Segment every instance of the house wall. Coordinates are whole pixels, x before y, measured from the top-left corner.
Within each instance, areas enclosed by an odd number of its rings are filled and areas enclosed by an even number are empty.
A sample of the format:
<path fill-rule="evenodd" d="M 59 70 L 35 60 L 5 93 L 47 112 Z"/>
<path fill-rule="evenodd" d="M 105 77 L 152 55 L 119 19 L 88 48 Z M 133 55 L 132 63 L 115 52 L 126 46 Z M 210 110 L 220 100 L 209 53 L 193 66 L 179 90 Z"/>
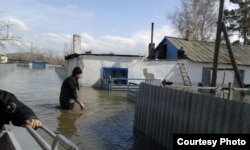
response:
<path fill-rule="evenodd" d="M 128 68 L 128 78 L 136 78 L 138 79 L 153 78 L 162 80 L 165 79 L 168 81 L 178 85 L 183 85 L 183 80 L 178 65 L 178 61 L 158 60 L 148 60 L 147 58 L 143 57 L 116 56 L 85 55 L 81 55 L 77 57 L 69 60 L 67 60 L 67 66 L 66 72 L 67 76 L 71 75 L 72 70 L 75 66 L 79 66 L 83 69 L 83 73 L 81 78 L 79 81 L 80 85 L 85 86 L 91 86 L 100 87 L 100 79 L 102 76 L 102 68 L 105 67 L 124 68 Z M 190 61 L 187 59 L 178 60 L 180 63 L 184 63 L 187 69 L 187 72 L 190 78 L 191 82 L 193 86 L 198 86 L 199 83 L 202 82 L 203 68 L 208 68 L 212 69 L 213 64 L 209 63 L 198 63 Z M 219 64 L 217 68 L 223 70 L 218 70 L 217 79 L 217 85 L 221 87 L 224 79 L 224 86 L 227 86 L 229 82 L 234 83 L 234 74 L 232 70 L 232 65 L 227 65 Z M 250 79 L 246 77 L 250 76 L 250 70 L 245 66 L 238 66 L 239 70 L 244 70 L 244 78 L 243 80 L 244 84 L 250 84 Z M 224 68 L 229 69 L 224 71 Z M 210 78 L 213 77 L 211 73 Z M 225 78 L 224 78 L 224 73 L 225 71 Z"/>
<path fill-rule="evenodd" d="M 161 61 L 152 61 L 148 60 L 144 57 L 136 57 L 114 56 L 107 56 L 85 55 L 81 55 L 79 57 L 67 60 L 67 67 L 66 72 L 67 76 L 71 75 L 72 71 L 75 66 L 79 66 L 83 69 L 83 73 L 81 78 L 79 81 L 80 85 L 85 86 L 100 86 L 100 79 L 102 75 L 102 68 L 104 67 L 127 68 L 128 68 L 128 78 L 132 78 L 143 79 L 153 76 L 156 79 L 161 79 L 161 80 L 165 79 L 168 81 L 174 82 L 175 83 L 182 82 L 181 74 L 179 72 L 178 66 L 177 66 L 175 61 L 165 61 L 167 60 Z M 178 73 L 173 73 L 176 72 Z"/>
<path fill-rule="evenodd" d="M 102 68 L 105 67 L 127 68 L 129 68 L 128 73 L 128 78 L 142 78 L 142 72 L 142 68 L 141 63 L 144 59 L 141 57 L 131 57 L 111 56 L 106 56 L 86 55 L 82 55 L 78 57 L 68 60 L 67 67 L 67 75 L 71 74 L 72 70 L 75 66 L 79 66 L 83 69 L 83 73 L 81 78 L 79 81 L 80 85 L 89 86 L 99 86 L 100 82 L 100 79 L 102 75 Z"/>
<path fill-rule="evenodd" d="M 244 70 L 243 81 L 242 80 L 243 84 L 250 84 L 250 80 L 249 75 L 250 77 L 250 68 L 249 70 L 250 66 L 238 66 L 239 71 L 240 70 Z"/>
<path fill-rule="evenodd" d="M 213 64 L 211 63 L 200 63 L 192 62 L 188 60 L 182 60 L 182 62 L 184 62 L 187 68 L 187 71 L 190 77 L 190 79 L 192 83 L 192 85 L 198 85 L 199 82 L 202 82 L 202 74 L 203 68 L 209 68 L 211 69 L 210 76 L 210 80 L 211 82 L 212 74 L 212 70 Z M 233 68 L 231 64 L 218 64 L 217 79 L 217 86 L 226 86 L 231 82 L 233 86 L 235 80 Z M 249 67 L 245 66 L 238 66 L 238 70 L 242 70 L 244 71 L 243 78 L 243 84 L 250 84 L 250 78 L 247 77 L 250 76 L 250 72 Z"/>

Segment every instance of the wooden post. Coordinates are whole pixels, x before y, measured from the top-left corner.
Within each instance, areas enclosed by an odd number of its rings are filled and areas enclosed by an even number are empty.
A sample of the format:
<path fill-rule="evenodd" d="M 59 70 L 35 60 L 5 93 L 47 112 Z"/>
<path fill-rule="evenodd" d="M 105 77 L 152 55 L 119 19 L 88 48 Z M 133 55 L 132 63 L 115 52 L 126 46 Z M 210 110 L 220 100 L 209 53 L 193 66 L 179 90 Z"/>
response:
<path fill-rule="evenodd" d="M 227 99 L 230 99 L 231 89 L 231 82 L 229 82 L 228 89 L 228 95 Z"/>
<path fill-rule="evenodd" d="M 223 16 L 224 2 L 224 0 L 220 0 L 219 14 L 218 18 L 217 27 L 216 42 L 215 45 L 214 60 L 213 66 L 212 81 L 211 85 L 212 87 L 216 87 L 217 73 L 218 63 L 219 49 L 221 41 L 221 24 Z"/>
<path fill-rule="evenodd" d="M 222 27 L 223 33 L 225 38 L 228 51 L 230 59 L 232 64 L 236 79 L 238 83 L 241 88 L 244 88 L 244 86 L 241 79 L 237 65 L 235 60 L 234 57 L 230 42 L 228 36 L 226 27 L 224 22 L 222 22 Z"/>

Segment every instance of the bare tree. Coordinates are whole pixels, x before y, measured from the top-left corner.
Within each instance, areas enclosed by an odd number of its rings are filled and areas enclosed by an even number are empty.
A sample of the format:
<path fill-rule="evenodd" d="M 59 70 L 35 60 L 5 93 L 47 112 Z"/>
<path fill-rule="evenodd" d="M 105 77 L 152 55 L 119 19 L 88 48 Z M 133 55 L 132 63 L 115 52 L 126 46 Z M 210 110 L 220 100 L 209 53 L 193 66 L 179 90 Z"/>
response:
<path fill-rule="evenodd" d="M 214 32 L 215 33 L 217 17 L 218 11 L 217 12 L 218 5 L 218 1 L 216 0 L 181 0 L 181 5 L 180 9 L 177 7 L 174 13 L 170 14 L 171 13 L 167 13 L 167 18 L 171 20 L 173 25 L 177 28 L 183 37 L 187 36 L 186 35 L 186 31 L 189 30 L 193 32 L 193 38 L 197 40 L 204 41 L 208 41 L 212 39 L 211 36 Z"/>
<path fill-rule="evenodd" d="M 22 42 L 21 37 L 16 35 L 11 32 L 12 30 L 12 26 L 14 26 L 14 24 L 10 24 L 10 22 L 8 21 L 0 21 L 0 47 L 5 49 L 8 44 L 13 45 L 20 46 L 18 45 L 22 44 Z"/>

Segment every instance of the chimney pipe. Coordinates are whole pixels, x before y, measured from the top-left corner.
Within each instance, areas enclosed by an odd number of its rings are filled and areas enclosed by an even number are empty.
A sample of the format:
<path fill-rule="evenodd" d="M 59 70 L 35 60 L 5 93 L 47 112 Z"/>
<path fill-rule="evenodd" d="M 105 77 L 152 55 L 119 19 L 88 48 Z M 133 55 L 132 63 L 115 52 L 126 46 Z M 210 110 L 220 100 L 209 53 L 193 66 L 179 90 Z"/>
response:
<path fill-rule="evenodd" d="M 73 53 L 80 54 L 81 54 L 81 36 L 76 34 L 74 34 L 73 37 Z"/>
<path fill-rule="evenodd" d="M 152 23 L 151 28 L 151 43 L 149 43 L 148 52 L 148 58 L 150 59 L 154 59 L 155 56 L 154 55 L 155 44 L 153 42 L 153 37 L 154 23 Z"/>
<path fill-rule="evenodd" d="M 153 37 L 154 27 L 154 23 L 152 23 L 151 26 L 151 43 L 153 43 Z"/>
<path fill-rule="evenodd" d="M 192 31 L 188 29 L 187 31 L 186 29 L 186 40 L 191 41 L 193 40 L 193 32 Z"/>

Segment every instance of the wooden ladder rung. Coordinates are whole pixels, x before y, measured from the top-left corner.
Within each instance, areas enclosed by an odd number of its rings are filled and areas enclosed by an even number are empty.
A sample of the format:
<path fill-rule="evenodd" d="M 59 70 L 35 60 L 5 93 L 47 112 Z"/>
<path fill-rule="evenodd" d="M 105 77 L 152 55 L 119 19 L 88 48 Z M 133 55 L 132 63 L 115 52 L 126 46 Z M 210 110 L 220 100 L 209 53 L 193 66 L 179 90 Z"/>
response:
<path fill-rule="evenodd" d="M 187 71 L 184 64 L 182 63 L 180 63 L 178 62 L 179 67 L 183 80 L 185 86 L 192 86 L 190 79 L 187 73 Z"/>

